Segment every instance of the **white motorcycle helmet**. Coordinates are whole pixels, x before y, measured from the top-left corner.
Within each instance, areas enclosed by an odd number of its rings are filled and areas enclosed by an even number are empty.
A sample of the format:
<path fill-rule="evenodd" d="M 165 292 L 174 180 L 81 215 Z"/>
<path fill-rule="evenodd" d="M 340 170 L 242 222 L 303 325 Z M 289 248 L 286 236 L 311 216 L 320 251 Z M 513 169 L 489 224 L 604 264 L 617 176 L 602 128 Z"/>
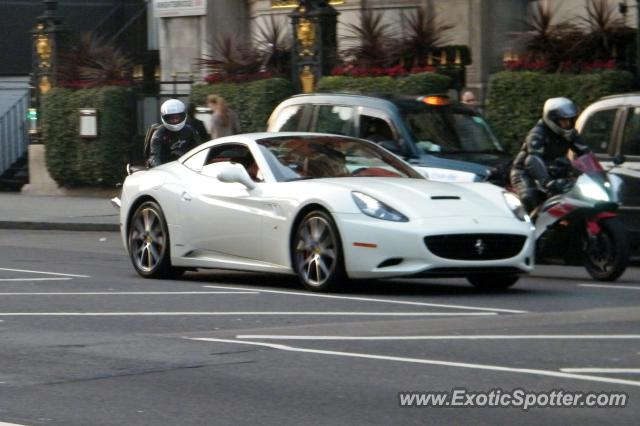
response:
<path fill-rule="evenodd" d="M 187 119 L 187 115 L 185 110 L 185 106 L 180 100 L 174 99 L 169 99 L 163 103 L 160 109 L 161 119 L 164 126 L 170 131 L 177 132 L 181 130 L 185 125 Z"/>
<path fill-rule="evenodd" d="M 555 133 L 565 139 L 569 140 L 574 132 L 574 127 L 573 125 L 578 114 L 578 110 L 575 104 L 570 99 L 562 97 L 558 97 L 556 98 L 551 98 L 546 101 L 543 108 L 543 120 L 548 127 Z M 559 124 L 559 119 L 563 118 L 571 120 L 571 127 L 567 129 L 562 128 Z"/>

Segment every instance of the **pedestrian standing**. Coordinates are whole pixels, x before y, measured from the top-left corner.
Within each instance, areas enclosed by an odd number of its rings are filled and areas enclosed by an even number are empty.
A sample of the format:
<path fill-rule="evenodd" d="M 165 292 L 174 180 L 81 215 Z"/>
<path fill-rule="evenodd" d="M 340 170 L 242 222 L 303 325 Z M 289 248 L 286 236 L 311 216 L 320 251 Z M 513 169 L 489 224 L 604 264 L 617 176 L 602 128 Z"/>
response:
<path fill-rule="evenodd" d="M 207 98 L 207 103 L 210 107 L 212 111 L 211 124 L 211 135 L 213 139 L 240 133 L 240 126 L 237 114 L 233 110 L 229 108 L 225 99 L 217 95 L 209 95 Z"/>

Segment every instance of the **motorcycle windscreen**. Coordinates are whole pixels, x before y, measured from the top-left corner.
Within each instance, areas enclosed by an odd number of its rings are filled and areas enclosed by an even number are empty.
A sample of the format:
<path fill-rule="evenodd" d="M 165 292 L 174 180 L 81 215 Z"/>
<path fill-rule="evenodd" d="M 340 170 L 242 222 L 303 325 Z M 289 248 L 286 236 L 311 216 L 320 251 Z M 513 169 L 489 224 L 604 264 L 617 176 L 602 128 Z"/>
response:
<path fill-rule="evenodd" d="M 581 172 L 589 175 L 599 173 L 604 171 L 595 154 L 591 153 L 587 153 L 579 157 L 572 162 L 573 167 Z"/>

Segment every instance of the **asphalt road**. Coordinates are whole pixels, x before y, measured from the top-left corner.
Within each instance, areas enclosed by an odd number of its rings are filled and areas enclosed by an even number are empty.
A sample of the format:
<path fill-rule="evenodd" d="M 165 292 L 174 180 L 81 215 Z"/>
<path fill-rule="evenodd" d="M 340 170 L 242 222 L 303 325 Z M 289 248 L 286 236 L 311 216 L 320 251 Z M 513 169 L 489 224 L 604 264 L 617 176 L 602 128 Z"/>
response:
<path fill-rule="evenodd" d="M 360 283 L 341 292 L 326 295 L 304 292 L 292 278 L 220 271 L 189 273 L 181 280 L 147 280 L 137 277 L 115 233 L 0 230 L 0 425 L 245 425 L 534 424 L 637 424 L 640 411 L 640 269 L 632 268 L 615 284 L 594 283 L 581 268 L 542 266 L 506 293 L 480 294 L 463 280 L 402 280 Z M 525 411 L 515 392 L 542 403 L 556 396 L 582 392 L 582 402 L 589 392 L 617 393 L 628 399 L 625 407 L 532 407 Z M 473 403 L 477 406 L 401 407 L 401 392 L 435 392 L 447 394 L 446 402 Z M 491 390 L 494 396 L 509 395 L 512 407 L 487 407 Z M 474 394 L 459 396 L 463 388 Z"/>

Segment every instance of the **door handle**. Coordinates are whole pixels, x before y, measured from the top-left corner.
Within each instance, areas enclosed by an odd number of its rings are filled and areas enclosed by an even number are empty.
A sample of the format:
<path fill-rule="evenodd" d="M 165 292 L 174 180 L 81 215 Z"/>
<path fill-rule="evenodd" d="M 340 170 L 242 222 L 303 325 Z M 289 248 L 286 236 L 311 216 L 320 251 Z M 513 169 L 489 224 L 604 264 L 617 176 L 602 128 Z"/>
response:
<path fill-rule="evenodd" d="M 182 200 L 185 201 L 191 201 L 192 199 L 192 197 L 187 192 L 183 192 L 182 196 Z"/>

